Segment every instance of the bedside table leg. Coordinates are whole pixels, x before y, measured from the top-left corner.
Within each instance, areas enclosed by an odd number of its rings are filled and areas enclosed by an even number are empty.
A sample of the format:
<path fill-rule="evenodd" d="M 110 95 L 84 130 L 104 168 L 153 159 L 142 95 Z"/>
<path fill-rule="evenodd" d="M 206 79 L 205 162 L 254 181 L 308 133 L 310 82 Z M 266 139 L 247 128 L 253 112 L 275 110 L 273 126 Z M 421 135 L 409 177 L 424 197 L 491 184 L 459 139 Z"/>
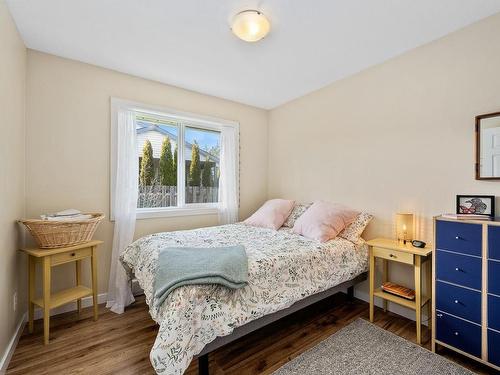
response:
<path fill-rule="evenodd" d="M 421 258 L 418 254 L 415 257 L 415 265 L 414 269 L 415 275 L 415 287 L 416 321 L 416 338 L 417 344 L 421 345 L 421 312 L 422 308 L 421 303 Z"/>
<path fill-rule="evenodd" d="M 29 333 L 33 333 L 34 327 L 34 305 L 33 301 L 35 294 L 35 262 L 31 255 L 28 255 L 28 311 Z"/>
<path fill-rule="evenodd" d="M 44 328 L 44 343 L 46 346 L 49 342 L 50 315 L 50 304 L 51 282 L 51 272 L 50 257 L 43 257 L 43 296 L 44 306 L 43 310 Z"/>
<path fill-rule="evenodd" d="M 81 285 L 81 260 L 76 260 L 78 261 L 75 261 L 76 282 L 77 286 L 80 285 Z M 78 299 L 77 302 L 77 308 L 78 314 L 81 314 L 82 305 L 81 303 L 81 299 Z"/>
<path fill-rule="evenodd" d="M 97 321 L 98 317 L 98 303 L 97 292 L 98 288 L 97 281 L 97 258 L 96 260 L 97 254 L 96 248 L 94 245 L 92 248 L 91 264 L 92 282 L 93 299 L 94 321 Z"/>
<path fill-rule="evenodd" d="M 389 279 L 389 264 L 388 260 L 384 259 L 383 260 L 383 275 L 382 282 L 384 283 L 388 281 Z M 388 301 L 384 299 L 383 302 L 383 306 L 384 312 L 387 312 L 388 306 Z"/>
<path fill-rule="evenodd" d="M 375 274 L 375 260 L 373 254 L 373 249 L 374 248 L 370 247 L 369 252 L 369 279 L 370 293 L 369 297 L 370 301 L 370 309 L 369 313 L 370 321 L 373 322 L 374 320 L 374 296 Z"/>

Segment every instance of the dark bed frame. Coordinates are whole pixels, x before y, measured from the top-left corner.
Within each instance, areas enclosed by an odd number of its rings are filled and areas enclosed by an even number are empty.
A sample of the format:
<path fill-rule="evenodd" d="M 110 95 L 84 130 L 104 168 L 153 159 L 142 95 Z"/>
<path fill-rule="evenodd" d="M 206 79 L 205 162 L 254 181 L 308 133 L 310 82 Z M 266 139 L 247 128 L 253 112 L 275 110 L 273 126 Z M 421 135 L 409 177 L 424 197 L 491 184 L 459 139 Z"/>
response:
<path fill-rule="evenodd" d="M 291 306 L 287 308 L 262 317 L 235 329 L 230 335 L 219 337 L 210 343 L 206 345 L 197 357 L 199 368 L 199 375 L 209 375 L 209 353 L 248 334 L 272 323 L 284 317 L 294 313 L 306 307 L 347 289 L 348 298 L 353 298 L 355 285 L 367 279 L 367 272 L 359 275 L 353 279 L 338 285 L 327 290 L 310 296 L 302 300 L 298 301 Z"/>

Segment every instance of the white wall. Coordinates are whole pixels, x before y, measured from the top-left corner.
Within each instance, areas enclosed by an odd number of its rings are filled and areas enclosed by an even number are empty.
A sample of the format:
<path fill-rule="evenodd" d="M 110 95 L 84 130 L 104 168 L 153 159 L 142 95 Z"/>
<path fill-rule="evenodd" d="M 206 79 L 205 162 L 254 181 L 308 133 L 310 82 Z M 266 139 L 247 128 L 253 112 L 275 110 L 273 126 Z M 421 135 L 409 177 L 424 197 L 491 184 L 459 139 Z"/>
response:
<path fill-rule="evenodd" d="M 500 183 L 474 180 L 474 117 L 479 114 L 500 111 L 500 13 L 459 31 L 272 110 L 269 119 L 269 197 L 284 197 L 307 201 L 322 199 L 341 202 L 376 215 L 365 236 L 369 239 L 378 236 L 394 237 L 394 214 L 399 211 L 415 212 L 420 216 L 418 238 L 430 241 L 432 236 L 431 216 L 446 212 L 455 212 L 455 194 L 485 194 L 500 195 Z M 396 281 L 411 284 L 411 270 L 398 266 L 393 275 Z M 358 295 L 366 296 L 366 285 L 358 290 Z"/>
<path fill-rule="evenodd" d="M 21 242 L 20 232 L 16 220 L 23 217 L 25 209 L 25 89 L 26 49 L 18 33 L 4 0 L 0 0 L 0 112 L 1 116 L 0 127 L 0 158 L 1 162 L 0 175 L 0 234 L 2 258 L 0 262 L 0 367 L 3 356 L 19 322 L 26 308 L 25 295 L 24 260 L 17 250 Z M 18 306 L 15 312 L 13 306 L 13 296 L 17 292 Z"/>
<path fill-rule="evenodd" d="M 238 121 L 240 125 L 240 159 L 241 201 L 240 216 L 245 218 L 265 201 L 267 193 L 267 115 L 266 111 L 101 68 L 29 50 L 27 73 L 27 155 L 26 204 L 28 217 L 36 217 L 42 213 L 71 207 L 92 211 L 102 211 L 109 217 L 110 97 L 116 97 L 177 110 Z M 218 218 L 214 215 L 193 216 L 158 219 L 138 220 L 136 228 L 136 238 L 150 233 L 216 225 Z M 100 226 L 94 238 L 104 240 L 99 257 L 99 292 L 106 292 L 110 263 L 113 223 L 106 219 Z M 65 288 L 74 281 L 72 266 L 62 266 L 53 272 L 53 285 L 55 289 Z"/>

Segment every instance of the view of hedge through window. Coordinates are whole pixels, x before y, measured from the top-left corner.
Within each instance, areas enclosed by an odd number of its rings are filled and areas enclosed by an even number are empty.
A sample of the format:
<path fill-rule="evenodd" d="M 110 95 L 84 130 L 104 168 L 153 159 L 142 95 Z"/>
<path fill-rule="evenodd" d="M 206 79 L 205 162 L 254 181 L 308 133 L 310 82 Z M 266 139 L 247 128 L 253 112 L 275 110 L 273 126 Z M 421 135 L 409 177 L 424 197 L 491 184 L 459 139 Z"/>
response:
<path fill-rule="evenodd" d="M 150 208 L 173 207 L 181 205 L 179 191 L 178 170 L 184 173 L 184 204 L 197 203 L 213 203 L 218 201 L 220 141 L 220 132 L 198 128 L 193 126 L 178 126 L 173 122 L 163 121 L 158 119 L 138 116 L 136 122 L 137 143 L 139 159 L 139 185 L 138 208 Z M 181 130 L 183 131 L 184 145 L 183 144 L 184 162 L 178 160 L 180 154 L 178 141 Z"/>
<path fill-rule="evenodd" d="M 186 199 L 186 203 L 212 203 L 218 201 L 219 171 L 220 141 L 220 133 L 218 132 L 201 129 L 185 127 L 185 160 L 186 172 L 185 187 L 186 191 L 185 195 Z"/>

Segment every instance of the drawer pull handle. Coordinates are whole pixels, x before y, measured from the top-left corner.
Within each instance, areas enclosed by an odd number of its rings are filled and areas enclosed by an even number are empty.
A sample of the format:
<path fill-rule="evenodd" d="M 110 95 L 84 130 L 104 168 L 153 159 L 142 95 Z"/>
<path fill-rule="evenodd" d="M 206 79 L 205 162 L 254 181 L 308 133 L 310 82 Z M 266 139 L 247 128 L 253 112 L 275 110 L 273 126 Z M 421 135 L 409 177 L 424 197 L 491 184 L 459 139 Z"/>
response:
<path fill-rule="evenodd" d="M 456 266 L 455 271 L 460 272 L 461 270 L 461 269 L 457 267 Z"/>
<path fill-rule="evenodd" d="M 459 332 L 455 331 L 454 334 L 455 336 L 459 336 Z"/>
<path fill-rule="evenodd" d="M 456 236 L 455 239 L 458 240 L 461 238 L 458 236 Z"/>
<path fill-rule="evenodd" d="M 393 258 L 397 258 L 397 256 L 393 254 L 389 254 L 390 257 Z"/>
<path fill-rule="evenodd" d="M 459 300 L 454 300 L 455 305 L 456 304 L 459 304 Z"/>
<path fill-rule="evenodd" d="M 439 313 L 435 315 L 439 318 L 443 317 L 443 314 Z"/>
<path fill-rule="evenodd" d="M 71 256 L 75 256 L 77 254 L 75 253 L 71 253 Z"/>

